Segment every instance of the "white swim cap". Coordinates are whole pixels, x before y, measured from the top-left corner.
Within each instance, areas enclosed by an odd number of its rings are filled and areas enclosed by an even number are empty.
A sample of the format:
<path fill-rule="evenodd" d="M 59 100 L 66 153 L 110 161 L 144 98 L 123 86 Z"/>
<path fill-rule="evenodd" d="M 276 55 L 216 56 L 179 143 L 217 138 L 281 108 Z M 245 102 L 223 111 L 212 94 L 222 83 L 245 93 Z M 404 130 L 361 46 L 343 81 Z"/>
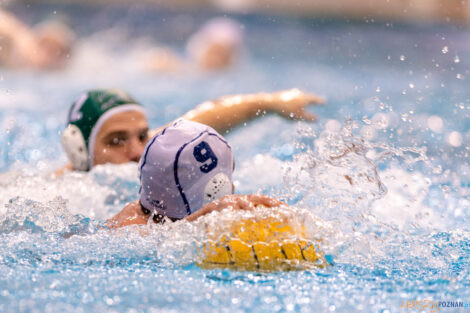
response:
<path fill-rule="evenodd" d="M 213 18 L 207 22 L 194 34 L 189 38 L 187 46 L 187 50 L 192 59 L 199 59 L 209 44 L 217 43 L 229 46 L 234 50 L 240 50 L 243 40 L 243 35 L 242 26 L 237 22 L 228 18 Z"/>
<path fill-rule="evenodd" d="M 199 123 L 183 120 L 179 120 L 156 135 L 149 141 L 144 151 L 140 166 L 140 180 L 141 184 L 140 201 L 143 207 L 152 212 L 173 218 L 180 219 L 198 210 L 204 205 L 224 195 L 232 193 L 233 154 L 229 145 L 223 137 L 210 127 Z"/>

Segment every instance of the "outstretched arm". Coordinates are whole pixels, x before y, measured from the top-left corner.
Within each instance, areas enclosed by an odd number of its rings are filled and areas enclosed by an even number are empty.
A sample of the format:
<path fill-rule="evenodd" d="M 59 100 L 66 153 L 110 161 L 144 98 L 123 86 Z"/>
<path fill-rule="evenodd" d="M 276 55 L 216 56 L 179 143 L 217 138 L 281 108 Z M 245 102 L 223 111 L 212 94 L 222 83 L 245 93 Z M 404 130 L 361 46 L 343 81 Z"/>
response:
<path fill-rule="evenodd" d="M 253 194 L 249 195 L 228 195 L 223 197 L 203 206 L 203 207 L 194 213 L 184 218 L 186 220 L 190 222 L 194 221 L 200 217 L 215 211 L 220 211 L 229 208 L 233 210 L 253 210 L 256 206 L 261 205 L 267 207 L 278 207 L 286 204 L 281 201 L 264 195 L 258 195 Z M 144 213 L 140 204 L 139 200 L 137 200 L 128 204 L 116 215 L 107 221 L 107 226 L 112 229 L 123 227 L 136 224 L 147 224 L 150 215 Z"/>
<path fill-rule="evenodd" d="M 194 109 L 186 113 L 182 118 L 193 121 L 205 124 L 213 128 L 222 134 L 251 119 L 262 116 L 268 113 L 276 113 L 288 119 L 314 121 L 317 116 L 305 110 L 308 105 L 325 103 L 324 99 L 314 94 L 305 93 L 297 89 L 292 89 L 273 93 L 262 93 L 242 95 L 236 95 L 226 96 L 217 100 L 207 101 L 199 105 Z M 161 128 L 151 132 L 152 135 L 158 132 Z"/>
<path fill-rule="evenodd" d="M 224 133 L 249 120 L 273 112 L 290 119 L 303 120 L 312 121 L 316 119 L 315 115 L 304 110 L 308 105 L 324 103 L 324 99 L 314 94 L 305 93 L 296 88 L 291 90 L 281 91 L 273 93 L 262 93 L 243 95 L 234 95 L 228 96 L 212 101 L 206 101 L 184 115 L 183 118 L 208 125 L 215 129 L 220 133 Z"/>
<path fill-rule="evenodd" d="M 2 65 L 11 66 L 39 66 L 43 60 L 44 57 L 43 52 L 39 47 L 37 39 L 32 30 L 13 15 L 6 11 L 0 9 L 0 36 L 3 40 L 4 48 L 4 53 L 0 55 L 0 63 L 5 63 Z"/>

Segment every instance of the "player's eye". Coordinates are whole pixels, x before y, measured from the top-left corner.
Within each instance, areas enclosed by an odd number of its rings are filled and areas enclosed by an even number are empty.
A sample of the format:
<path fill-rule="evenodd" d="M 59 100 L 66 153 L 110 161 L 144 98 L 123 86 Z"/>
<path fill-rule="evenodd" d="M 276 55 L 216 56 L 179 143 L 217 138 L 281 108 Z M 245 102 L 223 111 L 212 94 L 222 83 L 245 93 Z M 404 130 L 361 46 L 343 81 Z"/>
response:
<path fill-rule="evenodd" d="M 121 146 L 125 145 L 128 139 L 126 136 L 115 136 L 110 139 L 107 144 L 110 146 Z"/>
<path fill-rule="evenodd" d="M 148 131 L 146 130 L 142 132 L 139 135 L 139 141 L 143 143 L 146 143 L 148 140 Z"/>

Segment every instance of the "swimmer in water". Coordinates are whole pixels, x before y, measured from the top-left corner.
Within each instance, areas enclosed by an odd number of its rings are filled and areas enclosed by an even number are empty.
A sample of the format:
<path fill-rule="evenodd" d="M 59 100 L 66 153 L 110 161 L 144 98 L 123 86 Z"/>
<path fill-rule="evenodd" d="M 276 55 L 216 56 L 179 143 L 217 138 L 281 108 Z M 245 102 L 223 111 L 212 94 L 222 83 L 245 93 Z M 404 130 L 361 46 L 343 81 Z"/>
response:
<path fill-rule="evenodd" d="M 140 199 L 126 205 L 117 215 L 107 221 L 109 228 L 117 228 L 137 224 L 147 224 L 150 218 L 157 223 L 163 223 L 168 220 L 175 221 L 183 219 L 193 221 L 202 216 L 211 212 L 230 208 L 234 210 L 251 210 L 258 205 L 262 205 L 266 207 L 278 207 L 285 204 L 278 200 L 262 195 L 233 195 L 234 188 L 232 181 L 232 173 L 234 169 L 234 160 L 231 148 L 225 139 L 211 127 L 195 122 L 183 120 L 179 120 L 155 135 L 148 143 L 145 148 L 144 153 L 139 165 L 140 171 Z"/>
<path fill-rule="evenodd" d="M 188 41 L 186 49 L 188 57 L 188 61 L 183 60 L 170 50 L 165 48 L 157 49 L 151 52 L 148 64 L 149 69 L 157 71 L 175 71 L 194 66 L 200 69 L 207 70 L 220 70 L 231 66 L 236 62 L 243 48 L 243 34 L 242 25 L 231 19 L 219 17 L 220 18 L 214 18 L 205 23 L 201 28 L 192 35 Z"/>
<path fill-rule="evenodd" d="M 69 112 L 67 126 L 62 135 L 62 144 L 70 162 L 65 168 L 56 171 L 55 175 L 61 175 L 66 170 L 74 170 L 87 171 L 96 165 L 110 163 L 117 164 L 139 161 L 149 138 L 159 130 L 149 131 L 145 110 L 143 106 L 125 92 L 121 90 L 91 90 L 81 95 L 73 104 Z M 217 100 L 205 102 L 181 117 L 184 119 L 206 124 L 223 133 L 250 119 L 272 112 L 290 119 L 313 121 L 317 117 L 313 114 L 305 111 L 306 105 L 322 103 L 323 99 L 315 95 L 304 93 L 296 89 L 271 93 L 263 93 L 244 95 L 227 96 Z"/>
<path fill-rule="evenodd" d="M 13 68 L 54 69 L 60 69 L 64 66 L 71 52 L 75 38 L 73 32 L 63 24 L 55 21 L 44 22 L 31 29 L 11 14 L 1 9 L 0 10 L 0 66 L 4 67 Z"/>

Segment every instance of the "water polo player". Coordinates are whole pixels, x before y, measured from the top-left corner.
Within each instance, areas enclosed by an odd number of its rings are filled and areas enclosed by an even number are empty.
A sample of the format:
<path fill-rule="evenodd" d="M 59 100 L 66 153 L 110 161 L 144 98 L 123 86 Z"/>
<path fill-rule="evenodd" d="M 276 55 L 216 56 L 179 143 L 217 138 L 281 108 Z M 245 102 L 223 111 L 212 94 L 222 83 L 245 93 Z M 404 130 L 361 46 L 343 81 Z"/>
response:
<path fill-rule="evenodd" d="M 0 66 L 11 68 L 28 68 L 48 70 L 63 68 L 66 64 L 74 47 L 75 36 L 72 30 L 66 25 L 57 20 L 51 20 L 45 21 L 31 28 L 22 22 L 14 15 L 4 10 L 0 7 Z"/>
<path fill-rule="evenodd" d="M 117 164 L 129 162 L 138 162 L 150 135 L 146 116 L 143 106 L 122 90 L 92 90 L 83 94 L 73 104 L 69 112 L 67 126 L 62 136 L 62 144 L 70 162 L 64 169 L 87 171 L 95 165 L 110 163 Z M 316 115 L 305 111 L 305 107 L 310 104 L 322 103 L 323 99 L 313 94 L 307 94 L 295 89 L 273 93 L 262 93 L 247 95 L 228 96 L 217 100 L 205 102 L 184 115 L 184 119 L 206 124 L 221 132 L 225 132 L 250 119 L 261 116 L 265 113 L 274 112 L 291 119 L 314 120 Z M 60 175 L 62 170 L 55 172 Z"/>
<path fill-rule="evenodd" d="M 170 49 L 163 47 L 153 49 L 148 58 L 147 65 L 150 70 L 171 72 L 169 71 L 173 71 L 193 69 L 212 70 L 221 70 L 236 64 L 244 46 L 243 41 L 243 26 L 235 20 L 225 17 L 218 17 L 209 20 L 200 27 L 189 39 L 186 46 L 187 56 L 186 58 L 181 57 Z"/>
<path fill-rule="evenodd" d="M 263 205 L 267 207 L 276 207 L 282 205 L 282 202 L 262 195 L 233 195 L 232 173 L 234 168 L 234 161 L 231 147 L 222 136 L 210 127 L 199 123 L 183 120 L 179 120 L 163 130 L 152 138 L 146 146 L 139 166 L 140 170 L 140 199 L 129 204 L 119 213 L 107 222 L 110 227 L 121 227 L 136 224 L 146 224 L 150 218 L 159 223 L 165 221 L 164 216 L 173 221 L 184 219 L 192 221 L 205 214 L 229 207 L 236 209 L 248 210 L 257 205 Z"/>

